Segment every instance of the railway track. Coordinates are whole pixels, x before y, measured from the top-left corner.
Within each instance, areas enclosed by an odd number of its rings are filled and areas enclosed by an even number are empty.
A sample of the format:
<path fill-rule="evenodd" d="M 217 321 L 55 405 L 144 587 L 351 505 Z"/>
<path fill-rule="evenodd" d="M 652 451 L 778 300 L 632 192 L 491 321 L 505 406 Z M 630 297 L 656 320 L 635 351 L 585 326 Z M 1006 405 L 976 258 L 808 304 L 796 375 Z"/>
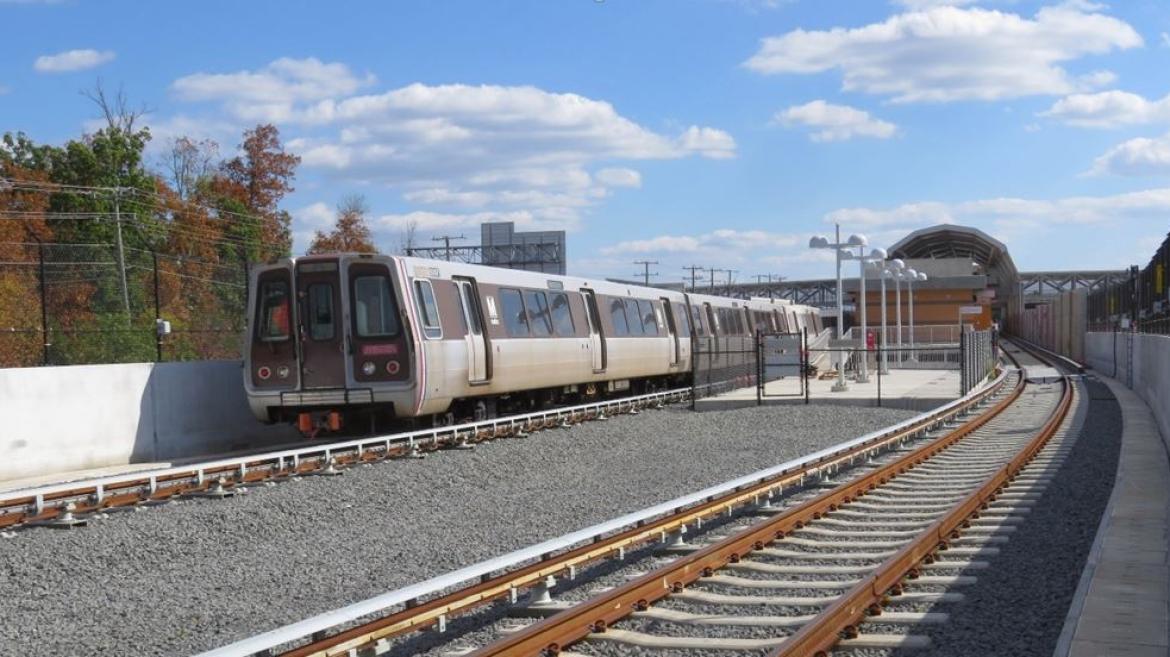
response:
<path fill-rule="evenodd" d="M 912 632 L 918 623 L 945 622 L 945 615 L 927 610 L 937 603 L 961 599 L 961 587 L 996 554 L 1042 491 L 1049 472 L 1068 449 L 1058 440 L 1049 446 L 1075 402 L 1074 386 L 1066 376 L 1044 383 L 1025 383 L 1022 371 L 1015 371 L 1012 391 L 991 412 L 916 450 L 715 542 L 692 546 L 689 553 L 643 576 L 476 650 L 472 655 L 553 655 L 569 649 L 596 655 L 622 654 L 636 647 L 644 651 L 711 650 L 754 651 L 771 655 L 823 655 L 835 650 L 888 649 L 925 646 L 928 640 Z M 1014 358 L 1039 362 L 1035 357 L 1018 352 Z"/>
<path fill-rule="evenodd" d="M 214 650 L 204 655 L 338 655 L 375 646 L 385 647 L 388 641 L 427 628 L 445 629 L 454 618 L 502 601 L 507 607 L 519 602 L 527 589 L 527 600 L 540 600 L 555 579 L 570 580 L 598 565 L 633 562 L 633 556 L 664 542 L 676 542 L 683 532 L 701 532 L 743 515 L 772 509 L 771 502 L 787 501 L 797 489 L 815 492 L 832 478 L 850 471 L 869 471 L 894 459 L 912 443 L 934 441 L 938 436 L 950 434 L 952 424 L 964 431 L 984 421 L 1014 390 L 1011 375 L 1003 374 L 965 398 L 910 420 L 839 446 L 721 485 L 473 566 Z M 540 614 L 558 610 L 555 604 L 536 611 Z"/>
<path fill-rule="evenodd" d="M 0 530 L 34 527 L 69 528 L 85 525 L 93 515 L 147 505 L 155 505 L 182 498 L 224 498 L 246 493 L 249 486 L 273 483 L 296 477 L 338 475 L 350 466 L 402 458 L 419 458 L 431 451 L 448 448 L 467 448 L 486 440 L 526 436 L 535 431 L 568 427 L 581 422 L 604 420 L 613 415 L 631 413 L 689 400 L 693 390 L 688 387 L 481 421 L 408 432 L 336 442 L 318 442 L 302 447 L 214 460 L 173 467 L 67 481 L 56 484 L 0 491 Z"/>
<path fill-rule="evenodd" d="M 719 494 L 705 495 L 670 511 L 661 508 L 638 519 L 622 518 L 591 534 L 586 531 L 521 555 L 431 581 L 205 653 L 209 656 L 378 654 L 392 647 L 392 639 L 430 626 L 443 630 L 451 618 L 502 600 L 518 615 L 545 619 L 495 632 L 489 644 L 458 651 L 477 655 L 625 654 L 633 649 L 663 655 L 696 649 L 793 655 L 820 655 L 835 649 L 883 649 L 923 646 L 928 640 L 913 633 L 915 625 L 947 620 L 933 605 L 962 599 L 961 588 L 972 581 L 1021 522 L 1066 450 L 1069 434 L 1059 432 L 1077 398 L 1069 378 L 1047 375 L 1046 382 L 1028 383 L 1023 368 L 1005 371 L 983 390 L 936 413 L 751 481 L 738 481 Z M 604 560 L 619 559 L 649 544 L 664 548 L 649 572 L 575 602 L 553 601 L 546 595 L 554 577 L 569 577 Z M 1013 346 L 1008 355 L 1030 369 L 1044 361 Z M 702 531 L 723 519 L 722 538 Z M 687 530 L 701 535 L 698 541 L 686 542 Z M 523 590 L 529 589 L 528 604 L 519 604 Z"/>

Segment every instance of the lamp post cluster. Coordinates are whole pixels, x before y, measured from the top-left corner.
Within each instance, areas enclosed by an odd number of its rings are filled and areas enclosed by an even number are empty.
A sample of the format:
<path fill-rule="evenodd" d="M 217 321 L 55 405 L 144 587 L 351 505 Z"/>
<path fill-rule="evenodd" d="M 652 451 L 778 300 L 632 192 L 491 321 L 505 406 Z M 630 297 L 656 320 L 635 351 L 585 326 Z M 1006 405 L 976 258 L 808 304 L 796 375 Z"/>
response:
<path fill-rule="evenodd" d="M 888 260 L 885 249 L 873 249 L 865 253 L 868 241 L 864 235 L 853 234 L 843 243 L 840 237 L 840 228 L 837 224 L 833 241 L 821 236 L 812 237 L 809 242 L 809 248 L 834 249 L 836 256 L 837 300 L 837 339 L 844 339 L 843 287 L 841 273 L 841 260 L 857 260 L 859 264 L 859 280 L 858 313 L 860 318 L 861 336 L 865 357 L 861 358 L 856 378 L 857 383 L 868 382 L 868 334 L 866 280 L 871 269 L 878 274 L 881 284 L 881 347 L 883 354 L 879 366 L 881 374 L 888 373 L 889 349 L 886 306 L 887 302 L 886 279 L 895 281 L 897 344 L 900 362 L 903 342 L 901 300 L 901 282 L 906 282 L 908 290 L 911 360 L 913 360 L 914 335 L 913 282 L 927 280 L 927 275 L 906 266 L 901 259 Z M 838 379 L 832 391 L 843 391 L 848 389 L 844 376 L 845 357 L 841 357 L 838 367 Z"/>

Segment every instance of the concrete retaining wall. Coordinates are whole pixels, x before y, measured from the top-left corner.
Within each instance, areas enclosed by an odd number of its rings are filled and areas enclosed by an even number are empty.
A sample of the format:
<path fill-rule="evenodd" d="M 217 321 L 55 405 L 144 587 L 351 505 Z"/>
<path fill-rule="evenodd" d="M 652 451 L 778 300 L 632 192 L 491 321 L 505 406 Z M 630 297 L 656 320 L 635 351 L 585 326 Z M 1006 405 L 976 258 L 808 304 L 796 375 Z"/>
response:
<path fill-rule="evenodd" d="M 0 436 L 0 481 L 138 462 L 167 461 L 297 440 L 297 434 L 288 426 L 267 426 L 258 422 L 248 410 L 238 360 L 179 363 L 148 363 L 0 369 L 0 398 L 5 426 Z"/>
<path fill-rule="evenodd" d="M 1170 336 L 1123 333 L 1093 332 L 1087 334 L 1085 340 L 1085 359 L 1087 364 L 1103 375 L 1112 376 L 1132 389 L 1149 405 L 1163 436 L 1170 437 Z M 1132 340 L 1132 359 L 1129 355 L 1128 345 Z"/>

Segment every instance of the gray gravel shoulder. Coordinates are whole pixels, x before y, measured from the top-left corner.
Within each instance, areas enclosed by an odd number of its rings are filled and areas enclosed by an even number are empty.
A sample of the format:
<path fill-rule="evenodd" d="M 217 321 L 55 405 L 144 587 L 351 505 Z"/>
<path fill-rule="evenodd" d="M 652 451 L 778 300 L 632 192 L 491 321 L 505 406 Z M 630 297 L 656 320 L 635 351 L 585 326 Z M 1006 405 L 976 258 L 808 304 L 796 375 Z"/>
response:
<path fill-rule="evenodd" d="M 25 531 L 0 542 L 0 655 L 183 655 L 204 650 L 350 603 L 809 453 L 913 416 L 909 411 L 837 406 L 785 406 L 695 414 L 677 407 L 653 412 L 484 444 L 472 451 L 443 451 L 420 461 L 403 460 L 355 468 L 341 477 L 315 477 L 254 489 L 252 494 L 224 501 L 186 501 L 138 513 L 120 514 L 75 531 Z"/>
<path fill-rule="evenodd" d="M 933 645 L 926 651 L 892 651 L 893 656 L 996 657 L 1002 655 L 1053 655 L 1067 613 L 1113 487 L 1120 450 L 1123 422 L 1119 403 L 1105 384 L 1086 378 L 1084 391 L 1088 407 L 1081 431 L 1070 454 L 1032 511 L 993 560 L 989 569 L 979 572 L 976 584 L 962 590 L 967 599 L 955 605 L 941 605 L 938 610 L 952 613 L 946 624 L 916 628 L 915 633 L 930 636 Z"/>

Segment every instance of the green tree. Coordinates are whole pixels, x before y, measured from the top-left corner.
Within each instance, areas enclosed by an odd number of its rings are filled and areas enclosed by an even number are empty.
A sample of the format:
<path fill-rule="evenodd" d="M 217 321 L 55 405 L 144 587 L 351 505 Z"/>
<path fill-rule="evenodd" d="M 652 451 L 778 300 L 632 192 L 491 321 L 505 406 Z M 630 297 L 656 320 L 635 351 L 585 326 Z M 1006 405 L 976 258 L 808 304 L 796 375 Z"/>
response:
<path fill-rule="evenodd" d="M 367 221 L 368 207 L 363 196 L 354 195 L 346 198 L 338 205 L 338 216 L 333 230 L 328 233 L 316 231 L 307 253 L 312 254 L 335 252 L 377 253 Z"/>

